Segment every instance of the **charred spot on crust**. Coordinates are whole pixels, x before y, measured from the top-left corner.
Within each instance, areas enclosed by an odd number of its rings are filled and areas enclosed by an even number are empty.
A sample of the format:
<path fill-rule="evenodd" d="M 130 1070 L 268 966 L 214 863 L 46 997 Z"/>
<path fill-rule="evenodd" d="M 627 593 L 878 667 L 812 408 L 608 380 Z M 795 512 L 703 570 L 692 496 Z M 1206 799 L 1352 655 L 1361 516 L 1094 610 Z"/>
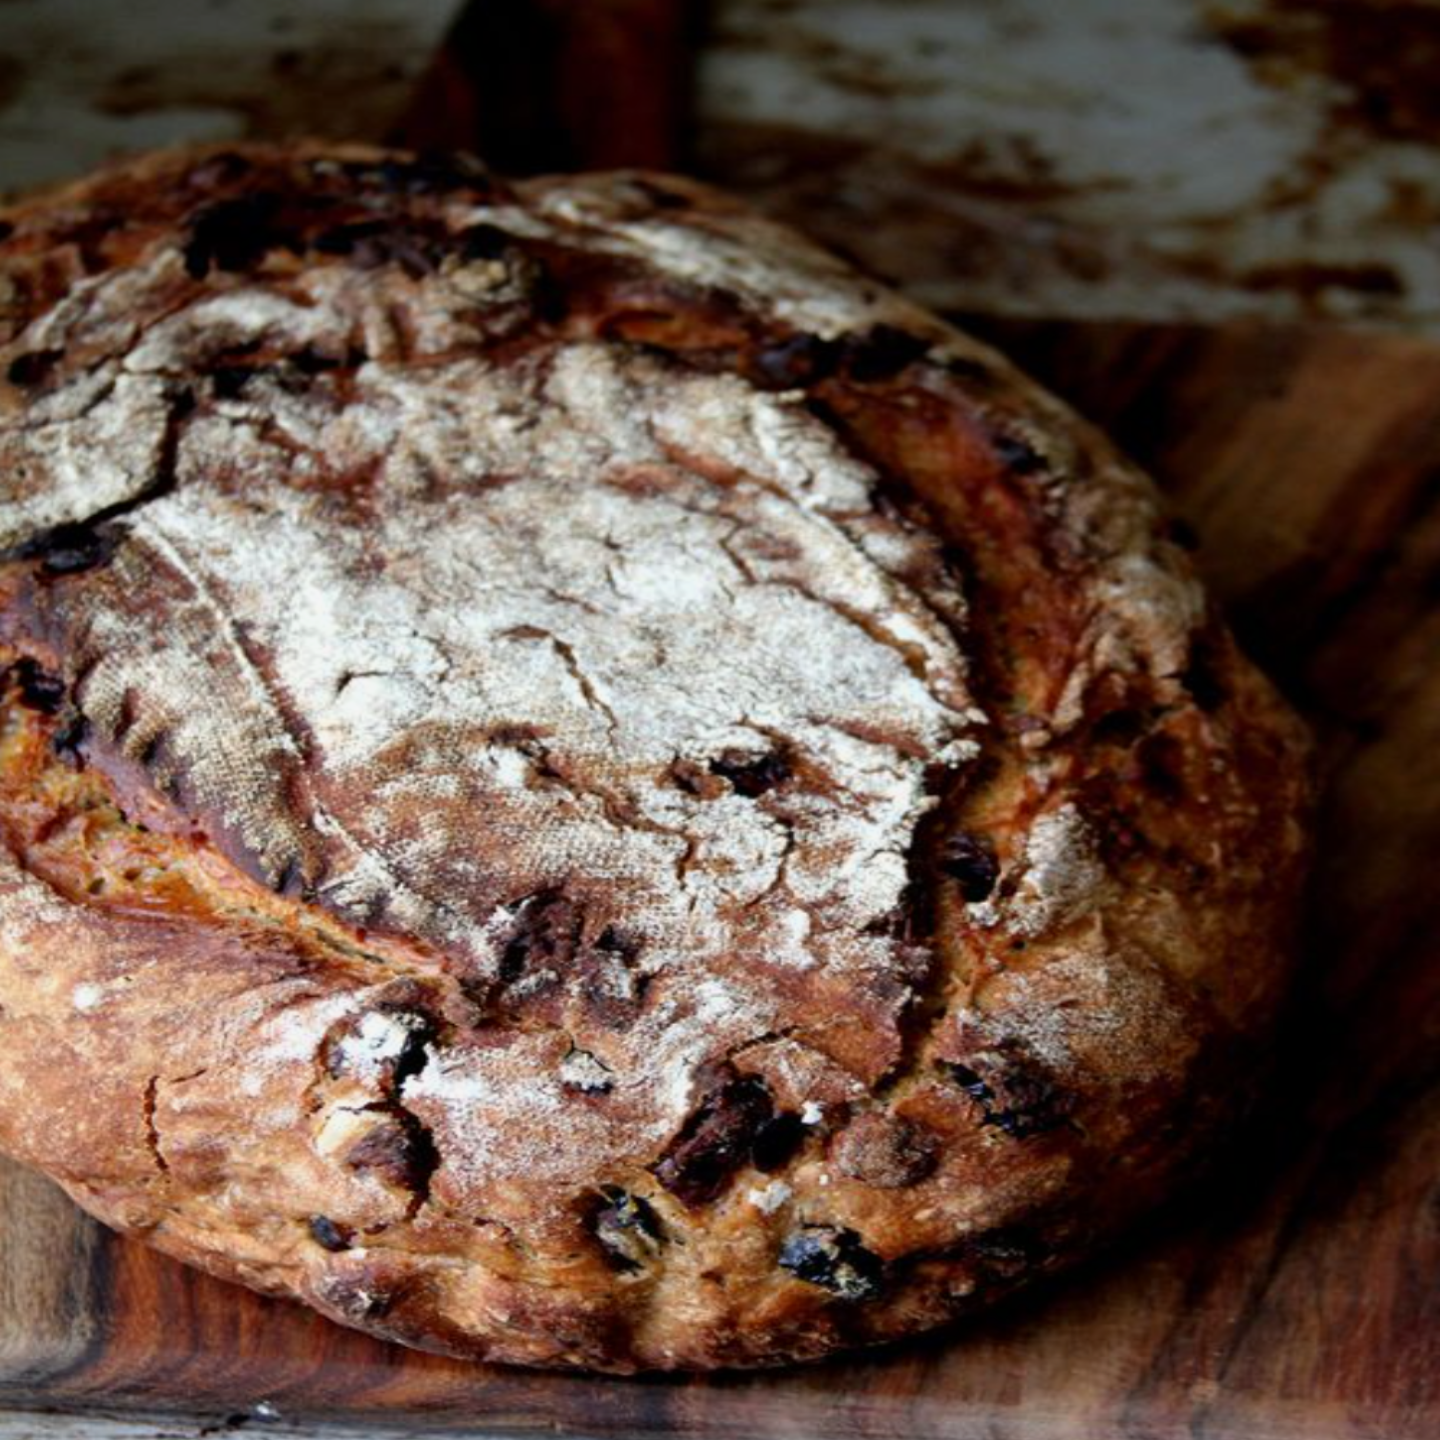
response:
<path fill-rule="evenodd" d="M 201 207 L 191 218 L 189 239 L 182 249 L 187 273 L 195 280 L 204 279 L 212 269 L 237 272 L 249 269 L 270 249 L 283 245 L 294 247 L 294 235 L 275 224 L 281 203 L 277 194 L 258 192 Z"/>
<path fill-rule="evenodd" d="M 959 882 L 963 898 L 970 903 L 981 903 L 989 897 L 999 876 L 999 865 L 993 851 L 987 842 L 972 834 L 962 832 L 949 836 L 943 843 L 940 854 L 940 868 L 946 874 Z"/>
<path fill-rule="evenodd" d="M 857 1117 L 837 1139 L 833 1151 L 835 1162 L 843 1174 L 880 1189 L 902 1189 L 918 1183 L 934 1171 L 940 1143 L 934 1133 L 901 1117 L 872 1112 Z"/>
<path fill-rule="evenodd" d="M 881 1259 L 864 1247 L 857 1233 L 847 1228 L 807 1224 L 784 1240 L 778 1256 L 778 1264 L 798 1279 L 826 1290 L 844 1301 L 863 1301 L 879 1293 L 884 1270 Z"/>
<path fill-rule="evenodd" d="M 840 366 L 851 380 L 863 383 L 882 381 L 892 378 L 928 352 L 931 344 L 928 340 L 887 324 L 877 324 L 867 331 L 842 337 L 838 344 Z"/>
<path fill-rule="evenodd" d="M 982 1109 L 982 1124 L 997 1127 L 1012 1138 L 1023 1139 L 1055 1129 L 1065 1123 L 1070 1107 L 1065 1096 L 1033 1063 L 1027 1064 L 997 1052 L 987 1052 L 973 1056 L 970 1063 L 946 1062 L 952 1080 Z"/>
<path fill-rule="evenodd" d="M 324 1215 L 315 1215 L 310 1218 L 308 1226 L 311 1237 L 323 1248 L 332 1252 L 339 1252 L 351 1249 L 356 1234 L 352 1228 L 335 1221 Z"/>
<path fill-rule="evenodd" d="M 0 691 L 13 686 L 19 697 L 20 703 L 43 714 L 52 715 L 59 713 L 65 703 L 68 687 L 63 679 L 44 670 L 33 657 L 24 656 L 0 673 Z"/>
<path fill-rule="evenodd" d="M 592 1214 L 590 1221 L 591 1227 L 611 1267 L 622 1273 L 635 1273 L 643 1268 L 658 1255 L 665 1238 L 663 1228 L 654 1210 L 646 1200 L 619 1187 L 605 1186 L 601 1193 L 601 1201 Z"/>
<path fill-rule="evenodd" d="M 788 780 L 792 773 L 790 764 L 780 752 L 768 752 L 758 756 L 735 750 L 728 750 L 709 762 L 709 771 L 727 781 L 737 794 L 750 798 L 756 798 Z"/>
<path fill-rule="evenodd" d="M 63 351 L 52 349 L 38 349 L 18 356 L 10 362 L 6 372 L 9 383 L 17 387 L 28 388 L 43 384 L 50 378 L 59 362 L 63 359 Z"/>
<path fill-rule="evenodd" d="M 659 1182 L 687 1206 L 704 1205 L 719 1197 L 739 1169 L 753 1160 L 756 1141 L 776 1115 L 768 1089 L 758 1078 L 730 1078 L 708 1094 L 652 1170 Z"/>
<path fill-rule="evenodd" d="M 583 910 L 559 890 L 550 890 L 528 897 L 518 908 L 514 930 L 501 956 L 499 977 L 502 984 L 514 983 L 527 973 L 547 969 L 563 971 L 570 966 L 580 945 L 584 919 Z"/>

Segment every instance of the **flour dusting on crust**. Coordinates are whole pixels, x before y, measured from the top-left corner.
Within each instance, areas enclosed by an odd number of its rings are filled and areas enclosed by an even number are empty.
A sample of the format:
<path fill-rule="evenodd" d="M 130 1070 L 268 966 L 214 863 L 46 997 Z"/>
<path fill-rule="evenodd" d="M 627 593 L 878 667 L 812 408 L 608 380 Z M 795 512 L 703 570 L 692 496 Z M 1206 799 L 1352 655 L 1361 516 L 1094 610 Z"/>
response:
<path fill-rule="evenodd" d="M 472 1166 L 543 1168 L 559 1157 L 654 1145 L 692 1105 L 696 1067 L 755 1036 L 804 1023 L 793 999 L 742 977 L 776 967 L 811 973 L 828 994 L 869 994 L 894 963 L 883 925 L 905 892 L 915 827 L 935 802 L 934 758 L 955 770 L 978 752 L 975 708 L 955 632 L 895 572 L 924 550 L 925 537 L 877 509 L 877 481 L 794 396 L 760 392 L 734 376 L 697 374 L 651 354 L 577 341 L 542 347 L 506 366 L 469 353 L 366 359 L 342 402 L 323 375 L 304 386 L 263 370 L 175 425 L 172 484 L 129 515 L 109 566 L 48 600 L 84 677 L 78 698 L 95 732 L 183 796 L 217 838 L 274 884 L 294 876 L 350 922 L 393 929 L 444 950 L 472 983 L 508 984 L 520 1000 L 573 980 L 552 968 L 502 975 L 529 908 L 565 896 L 584 946 L 613 931 L 615 959 L 650 991 L 621 1038 L 581 1022 L 616 1079 L 600 1142 L 567 1133 L 560 1076 L 524 1035 L 418 1078 L 415 1096 L 484 1096 L 466 1108 Z M 108 452 L 107 436 L 164 425 L 164 376 L 205 372 L 219 354 L 339 352 L 370 325 L 378 287 L 345 285 L 339 261 L 274 288 L 251 283 L 171 309 L 118 358 L 121 380 L 69 422 L 100 496 L 131 493 L 129 451 Z M 391 304 L 427 314 L 427 290 L 396 277 Z M 88 297 L 91 329 L 110 302 L 102 283 Z M 115 282 L 127 307 L 135 285 L 128 273 Z M 117 312 L 116 343 L 132 339 Z"/>

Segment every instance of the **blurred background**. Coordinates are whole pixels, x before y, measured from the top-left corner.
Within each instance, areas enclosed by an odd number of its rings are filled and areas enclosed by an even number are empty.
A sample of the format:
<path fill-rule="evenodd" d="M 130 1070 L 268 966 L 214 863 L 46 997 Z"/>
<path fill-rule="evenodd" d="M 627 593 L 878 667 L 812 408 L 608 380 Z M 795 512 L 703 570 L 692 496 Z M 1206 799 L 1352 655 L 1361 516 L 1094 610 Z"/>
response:
<path fill-rule="evenodd" d="M 788 1437 L 981 1435 L 1017 1440 L 1433 1440 L 1440 1432 L 1440 903 L 1433 876 L 1440 829 L 1440 0 L 211 0 L 0 0 L 0 192 L 47 186 L 122 153 L 173 142 L 303 134 L 474 149 L 508 173 L 629 165 L 681 168 L 731 186 L 996 341 L 1108 431 L 1159 479 L 1241 639 L 1313 722 L 1324 791 L 1322 842 L 1294 1028 L 1277 1051 L 1273 1100 L 1233 1169 L 1125 1259 L 956 1342 L 797 1377 L 634 1387 L 497 1375 L 396 1354 L 190 1273 L 81 1221 L 55 1192 L 0 1162 L 0 1401 L 212 1406 L 221 1418 L 186 1434 L 229 1433 L 262 1395 L 298 1412 L 425 1410 L 524 1422 L 522 1433 Z"/>
<path fill-rule="evenodd" d="M 116 153 L 179 140 L 310 134 L 474 147 L 509 172 L 636 163 L 681 167 L 727 183 L 945 310 L 997 315 L 1144 321 L 1332 317 L 1387 327 L 1434 327 L 1440 308 L 1440 4 L 1426 0 L 644 0 L 0 0 L 0 188 L 12 192 L 72 175 Z"/>

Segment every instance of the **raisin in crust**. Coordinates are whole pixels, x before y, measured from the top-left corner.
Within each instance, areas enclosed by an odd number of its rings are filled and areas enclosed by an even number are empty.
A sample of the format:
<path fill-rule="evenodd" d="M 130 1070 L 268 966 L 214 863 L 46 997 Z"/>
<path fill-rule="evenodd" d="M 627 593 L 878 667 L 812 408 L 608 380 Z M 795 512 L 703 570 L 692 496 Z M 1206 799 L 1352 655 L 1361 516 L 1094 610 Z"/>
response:
<path fill-rule="evenodd" d="M 4 213 L 0 259 L 0 1147 L 55 1178 L 92 1214 L 186 1260 L 382 1336 L 464 1357 L 605 1370 L 779 1364 L 933 1327 L 1079 1255 L 1170 1188 L 1247 1100 L 1286 974 L 1306 815 L 1302 735 L 1208 607 L 1145 482 L 1090 429 L 989 351 L 710 189 L 635 173 L 505 184 L 466 159 L 303 145 L 162 153 Z"/>

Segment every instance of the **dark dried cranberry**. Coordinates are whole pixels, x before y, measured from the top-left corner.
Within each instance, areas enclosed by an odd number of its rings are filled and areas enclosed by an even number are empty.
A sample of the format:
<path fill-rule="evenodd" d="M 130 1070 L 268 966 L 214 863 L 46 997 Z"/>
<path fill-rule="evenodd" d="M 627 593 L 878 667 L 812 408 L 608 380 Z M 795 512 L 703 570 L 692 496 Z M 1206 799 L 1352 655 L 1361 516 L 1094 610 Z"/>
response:
<path fill-rule="evenodd" d="M 632 964 L 640 953 L 640 941 L 632 935 L 627 935 L 612 925 L 606 927 L 594 942 L 596 949 L 617 956 L 627 965 Z"/>
<path fill-rule="evenodd" d="M 966 1242 L 965 1249 L 986 1280 L 992 1282 L 1010 1282 L 1038 1266 L 1044 1258 L 1044 1250 L 1037 1238 L 1027 1231 L 1016 1227 L 988 1230 Z"/>
<path fill-rule="evenodd" d="M 1193 525 L 1183 517 L 1173 516 L 1166 523 L 1164 529 L 1165 537 L 1179 548 L 1192 552 L 1198 551 L 1201 543 L 1201 537 Z"/>
<path fill-rule="evenodd" d="M 833 373 L 838 358 L 836 345 L 817 336 L 802 332 L 759 349 L 754 356 L 754 366 L 763 381 L 780 388 L 792 388 L 818 382 Z"/>
<path fill-rule="evenodd" d="M 652 1171 L 663 1186 L 689 1207 L 712 1202 L 724 1189 L 738 1169 L 750 1162 L 756 1137 L 771 1120 L 775 1111 L 767 1088 L 756 1078 L 730 1080 L 706 1098 Z"/>
<path fill-rule="evenodd" d="M 1217 646 L 1209 636 L 1197 634 L 1192 640 L 1186 667 L 1178 678 L 1200 709 L 1207 712 L 1213 712 L 1221 708 L 1227 699 L 1227 691 L 1221 679 L 1221 657 Z"/>
<path fill-rule="evenodd" d="M 344 223 L 315 235 L 311 242 L 312 248 L 324 254 L 349 255 L 364 241 L 387 234 L 392 228 L 392 223 L 384 220 L 368 220 Z"/>
<path fill-rule="evenodd" d="M 197 210 L 191 222 L 191 237 L 183 251 L 187 272 L 195 279 L 204 279 L 211 270 L 242 271 L 248 269 L 269 250 L 283 244 L 293 246 L 293 235 L 274 224 L 281 204 L 277 195 L 258 193 L 216 203 Z"/>
<path fill-rule="evenodd" d="M 810 1225 L 795 1232 L 786 1239 L 779 1252 L 778 1263 L 798 1279 L 825 1289 L 844 1300 L 858 1302 L 879 1294 L 884 1268 L 881 1259 L 863 1246 L 857 1233 L 847 1228 Z"/>
<path fill-rule="evenodd" d="M 12 360 L 7 370 L 7 378 L 11 384 L 20 387 L 31 387 L 44 383 L 64 356 L 62 350 L 42 349 L 25 353 Z"/>
<path fill-rule="evenodd" d="M 1162 713 L 1157 707 L 1145 706 L 1120 707 L 1097 718 L 1091 733 L 1092 741 L 1096 744 L 1106 744 L 1128 748 L 1144 737 L 1154 727 Z"/>
<path fill-rule="evenodd" d="M 1001 432 L 991 435 L 991 446 L 1002 466 L 1012 474 L 1023 475 L 1035 473 L 1045 468 L 1045 461 L 1042 455 L 1024 440 L 1017 436 Z"/>
<path fill-rule="evenodd" d="M 515 244 L 515 237 L 497 226 L 481 223 L 467 228 L 457 237 L 461 259 L 466 262 L 502 259 Z"/>
<path fill-rule="evenodd" d="M 763 1173 L 768 1173 L 782 1167 L 803 1144 L 807 1136 L 807 1127 L 799 1115 L 792 1112 L 780 1112 L 761 1125 L 754 1138 L 751 1157 L 755 1167 Z"/>
<path fill-rule="evenodd" d="M 983 1109 L 982 1124 L 995 1126 L 1013 1138 L 1022 1139 L 1054 1129 L 1065 1123 L 1068 1107 L 1062 1095 L 1050 1081 L 1034 1069 L 1010 1062 L 1000 1056 L 985 1065 L 985 1073 L 961 1062 L 948 1065 L 953 1080 Z"/>
<path fill-rule="evenodd" d="M 664 1240 L 664 1231 L 654 1210 L 647 1201 L 618 1187 L 606 1186 L 602 1191 L 603 1201 L 591 1217 L 592 1228 L 612 1267 L 623 1273 L 634 1273 L 642 1268 L 657 1255 Z"/>
<path fill-rule="evenodd" d="M 270 886 L 276 894 L 289 898 L 310 898 L 311 887 L 307 873 L 305 856 L 297 853 L 288 856 L 273 875 Z M 142 763 L 149 765 L 156 758 L 152 755 L 147 759 L 142 757 Z"/>
<path fill-rule="evenodd" d="M 864 383 L 890 379 L 927 353 L 930 347 L 927 340 L 887 324 L 879 324 L 864 333 L 844 336 L 840 342 L 841 362 L 850 379 Z"/>
<path fill-rule="evenodd" d="M 387 264 L 398 264 L 410 276 L 417 279 L 434 272 L 439 266 L 448 242 L 415 226 L 388 220 L 372 220 L 341 225 L 318 236 L 313 247 L 325 253 L 348 256 L 360 269 L 372 269 Z"/>
<path fill-rule="evenodd" d="M 433 1016 L 424 1013 L 402 1012 L 395 1016 L 405 1027 L 405 1038 L 400 1051 L 393 1061 L 393 1084 L 398 1091 L 408 1080 L 415 1077 L 426 1067 L 431 1057 L 431 1048 L 438 1037 L 438 1025 Z"/>
<path fill-rule="evenodd" d="M 316 1242 L 328 1251 L 337 1252 L 348 1250 L 353 1244 L 355 1232 L 351 1227 L 339 1223 L 323 1215 L 314 1215 L 309 1222 L 309 1230 L 312 1237 Z"/>
<path fill-rule="evenodd" d="M 55 754 L 66 760 L 75 760 L 79 758 L 80 751 L 88 735 L 90 727 L 87 719 L 77 710 L 71 711 L 51 738 L 51 747 Z"/>
<path fill-rule="evenodd" d="M 77 573 L 95 568 L 109 562 L 119 542 L 120 534 L 115 528 L 68 523 L 57 526 L 21 546 L 17 552 L 20 558 L 39 558 L 43 573 L 54 575 Z"/>
<path fill-rule="evenodd" d="M 731 750 L 710 761 L 709 768 L 712 773 L 728 781 L 736 792 L 749 798 L 755 798 L 785 782 L 791 775 L 790 766 L 782 754 L 772 752 L 757 756 Z"/>
<path fill-rule="evenodd" d="M 437 1161 L 433 1139 L 427 1129 L 405 1111 L 388 1116 L 373 1128 L 345 1154 L 345 1164 L 359 1173 L 374 1173 L 391 1185 L 418 1193 L 426 1190 Z"/>
<path fill-rule="evenodd" d="M 381 187 L 392 192 L 419 194 L 442 192 L 459 189 L 488 191 L 493 185 L 487 168 L 474 156 L 464 151 L 423 151 L 412 160 L 386 159 L 373 171 Z"/>
<path fill-rule="evenodd" d="M 351 360 L 348 356 L 345 360 L 324 355 L 311 346 L 307 346 L 286 357 L 288 363 L 303 375 L 315 375 L 339 368 L 345 364 L 356 364 L 363 363 L 363 356 L 358 360 Z"/>
<path fill-rule="evenodd" d="M 574 972 L 579 991 L 584 996 L 588 1013 L 598 1023 L 614 1029 L 624 1029 L 633 1024 L 651 982 L 651 976 L 639 969 L 637 963 L 641 948 L 639 940 L 608 927 L 590 947 L 577 953 Z"/>
<path fill-rule="evenodd" d="M 13 235 L 14 231 L 14 226 L 12 222 L 0 220 L 0 243 L 2 243 Z"/>
<path fill-rule="evenodd" d="M 978 903 L 987 899 L 992 892 L 999 875 L 999 865 L 991 848 L 982 839 L 962 831 L 947 838 L 941 849 L 940 864 L 943 871 L 959 882 L 963 898 L 970 903 Z"/>
<path fill-rule="evenodd" d="M 247 384 L 258 373 L 256 367 L 234 366 L 220 366 L 211 372 L 212 385 L 217 398 L 226 399 L 236 399 L 240 397 Z"/>
<path fill-rule="evenodd" d="M 31 656 L 20 659 L 0 677 L 0 681 L 9 681 L 17 687 L 22 703 L 30 708 L 46 714 L 57 714 L 63 705 L 67 694 L 67 686 L 63 679 L 46 672 Z"/>
<path fill-rule="evenodd" d="M 513 983 L 528 971 L 547 969 L 568 970 L 580 944 L 584 916 L 582 909 L 559 890 L 539 893 L 526 899 L 519 907 L 514 931 L 501 957 L 498 976 L 503 984 Z"/>
<path fill-rule="evenodd" d="M 1165 803 L 1176 804 L 1183 802 L 1188 786 L 1185 749 L 1173 735 L 1163 731 L 1157 731 L 1148 735 L 1135 746 L 1134 756 L 1146 786 Z"/>

